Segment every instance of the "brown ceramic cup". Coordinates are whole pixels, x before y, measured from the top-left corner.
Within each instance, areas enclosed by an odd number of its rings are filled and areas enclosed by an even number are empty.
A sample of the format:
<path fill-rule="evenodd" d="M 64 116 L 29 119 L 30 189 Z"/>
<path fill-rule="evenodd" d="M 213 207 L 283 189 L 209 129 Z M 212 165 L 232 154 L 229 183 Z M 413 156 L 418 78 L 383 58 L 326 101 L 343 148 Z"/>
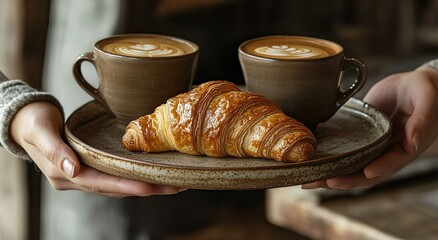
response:
<path fill-rule="evenodd" d="M 129 122 L 143 115 L 152 113 L 159 104 L 165 103 L 167 99 L 190 89 L 195 73 L 199 50 L 198 45 L 186 40 L 169 36 L 149 34 L 128 34 L 109 37 L 95 43 L 93 52 L 84 53 L 75 60 L 73 67 L 73 74 L 78 84 L 89 94 L 94 98 L 111 114 L 123 122 Z M 96 69 L 99 81 L 97 88 L 93 87 L 84 77 L 81 68 L 83 61 L 91 62 Z"/>
<path fill-rule="evenodd" d="M 247 90 L 261 94 L 277 103 L 285 113 L 301 122 L 311 129 L 315 129 L 317 125 L 331 118 L 341 106 L 358 91 L 362 88 L 366 81 L 367 71 L 365 65 L 356 59 L 345 57 L 343 49 L 339 44 L 321 39 L 299 36 L 267 36 L 248 40 L 240 45 L 238 51 L 239 58 L 243 73 Z M 343 73 L 350 68 L 357 69 L 357 77 L 353 83 L 343 91 Z"/>

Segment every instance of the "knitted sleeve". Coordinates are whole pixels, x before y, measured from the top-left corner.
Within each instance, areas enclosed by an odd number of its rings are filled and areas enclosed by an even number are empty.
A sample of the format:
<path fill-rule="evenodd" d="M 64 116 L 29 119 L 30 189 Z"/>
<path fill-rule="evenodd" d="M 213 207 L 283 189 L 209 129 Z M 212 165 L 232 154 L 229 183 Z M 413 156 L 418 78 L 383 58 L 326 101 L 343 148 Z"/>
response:
<path fill-rule="evenodd" d="M 424 64 L 424 66 L 426 66 L 432 68 L 436 70 L 438 70 L 438 59 L 434 59 L 436 60 L 432 60 Z"/>
<path fill-rule="evenodd" d="M 63 115 L 63 108 L 56 98 L 48 93 L 42 92 L 32 88 L 24 82 L 19 80 L 10 80 L 8 81 L 0 81 L 0 143 L 7 151 L 20 158 L 31 161 L 30 156 L 17 144 L 13 140 L 10 133 L 10 128 L 11 122 L 16 113 L 23 107 L 28 104 L 37 101 L 45 101 L 54 104 L 60 111 Z"/>

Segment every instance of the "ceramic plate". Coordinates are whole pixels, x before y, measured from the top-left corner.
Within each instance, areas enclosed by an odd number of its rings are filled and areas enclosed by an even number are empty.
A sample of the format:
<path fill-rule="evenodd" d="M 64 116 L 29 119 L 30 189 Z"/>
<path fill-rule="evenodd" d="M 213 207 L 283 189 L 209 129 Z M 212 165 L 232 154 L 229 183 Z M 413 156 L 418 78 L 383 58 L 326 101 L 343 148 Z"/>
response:
<path fill-rule="evenodd" d="M 66 137 L 71 146 L 77 153 L 82 162 L 94 168 L 113 175 L 152 183 L 199 189 L 261 189 L 296 185 L 351 173 L 359 170 L 381 153 L 388 144 L 391 133 L 391 125 L 387 117 L 368 104 L 356 99 L 351 99 L 328 121 L 318 126 L 316 135 L 318 143 L 317 152 L 313 160 L 303 163 L 287 163 L 255 158 L 214 158 L 202 156 L 193 156 L 175 152 L 153 153 L 130 152 L 122 147 L 121 139 L 124 132 L 125 125 L 106 114 L 103 108 L 96 102 L 91 102 L 78 109 L 66 120 Z"/>

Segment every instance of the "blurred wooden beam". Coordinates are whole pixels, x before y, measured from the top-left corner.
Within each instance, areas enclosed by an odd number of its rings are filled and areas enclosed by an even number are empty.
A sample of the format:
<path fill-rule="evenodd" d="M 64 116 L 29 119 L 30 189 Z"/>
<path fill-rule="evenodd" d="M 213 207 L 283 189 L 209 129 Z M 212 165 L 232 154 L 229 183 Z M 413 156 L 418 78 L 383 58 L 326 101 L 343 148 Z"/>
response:
<path fill-rule="evenodd" d="M 43 70 L 46 42 L 50 13 L 50 0 L 41 0 L 37 1 L 29 0 L 23 0 L 24 2 L 23 6 L 24 16 L 23 26 L 24 30 L 22 51 L 23 57 L 24 76 L 23 77 L 30 85 L 37 88 L 41 88 L 41 82 Z"/>
<path fill-rule="evenodd" d="M 37 1 L 31 0 L 21 0 L 25 2 L 23 6 L 24 16 L 23 27 L 24 31 L 23 38 L 22 54 L 23 60 L 23 79 L 35 88 L 40 89 L 42 80 L 44 65 L 44 60 L 48 27 L 50 15 L 50 0 L 41 0 Z M 41 173 L 37 171 L 33 164 L 27 164 L 28 190 L 28 202 L 29 206 L 28 225 L 29 240 L 40 240 L 40 227 L 41 213 L 40 209 L 41 203 Z"/>

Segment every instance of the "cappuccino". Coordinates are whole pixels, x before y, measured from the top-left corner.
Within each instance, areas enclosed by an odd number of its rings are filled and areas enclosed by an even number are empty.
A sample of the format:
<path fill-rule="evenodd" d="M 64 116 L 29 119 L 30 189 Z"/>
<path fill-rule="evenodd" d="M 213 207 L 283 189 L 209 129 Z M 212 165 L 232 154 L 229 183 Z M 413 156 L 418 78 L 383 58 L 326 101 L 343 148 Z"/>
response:
<path fill-rule="evenodd" d="M 199 48 L 196 44 L 186 40 L 170 36 L 151 34 L 128 34 L 109 37 L 95 43 L 93 51 L 84 53 L 77 57 L 73 66 L 73 73 L 76 81 L 86 92 L 102 105 L 108 113 L 122 122 L 127 123 L 141 116 L 154 112 L 155 108 L 164 103 L 170 98 L 190 89 L 195 73 L 199 52 Z M 89 62 L 95 67 L 99 80 L 98 87 L 92 86 L 82 73 L 82 67 L 83 62 Z"/>
<path fill-rule="evenodd" d="M 165 38 L 161 36 L 147 35 L 149 36 L 137 36 L 122 36 L 114 38 L 102 40 L 102 41 L 96 44 L 96 47 L 104 51 L 112 54 L 125 56 L 130 57 L 171 57 L 185 55 L 196 51 L 196 47 L 188 42 L 173 38 Z"/>
<path fill-rule="evenodd" d="M 280 36 L 267 36 L 249 40 L 241 44 L 238 50 L 238 54 L 247 90 L 261 94 L 277 103 L 286 115 L 293 117 L 314 131 L 318 124 L 327 120 L 334 115 L 337 110 L 363 86 L 366 80 L 367 72 L 365 65 L 356 59 L 345 57 L 343 49 L 339 44 L 322 39 L 300 36 Z M 356 81 L 349 83 L 349 87 L 343 92 L 341 85 L 344 79 L 343 75 L 344 71 L 351 68 L 357 69 Z"/>
<path fill-rule="evenodd" d="M 241 49 L 244 52 L 248 54 L 260 57 L 276 59 L 314 59 L 328 57 L 339 53 L 343 48 L 334 43 L 320 39 L 316 39 L 296 36 L 271 36 L 269 37 L 264 37 L 250 40 L 242 44 Z"/>

